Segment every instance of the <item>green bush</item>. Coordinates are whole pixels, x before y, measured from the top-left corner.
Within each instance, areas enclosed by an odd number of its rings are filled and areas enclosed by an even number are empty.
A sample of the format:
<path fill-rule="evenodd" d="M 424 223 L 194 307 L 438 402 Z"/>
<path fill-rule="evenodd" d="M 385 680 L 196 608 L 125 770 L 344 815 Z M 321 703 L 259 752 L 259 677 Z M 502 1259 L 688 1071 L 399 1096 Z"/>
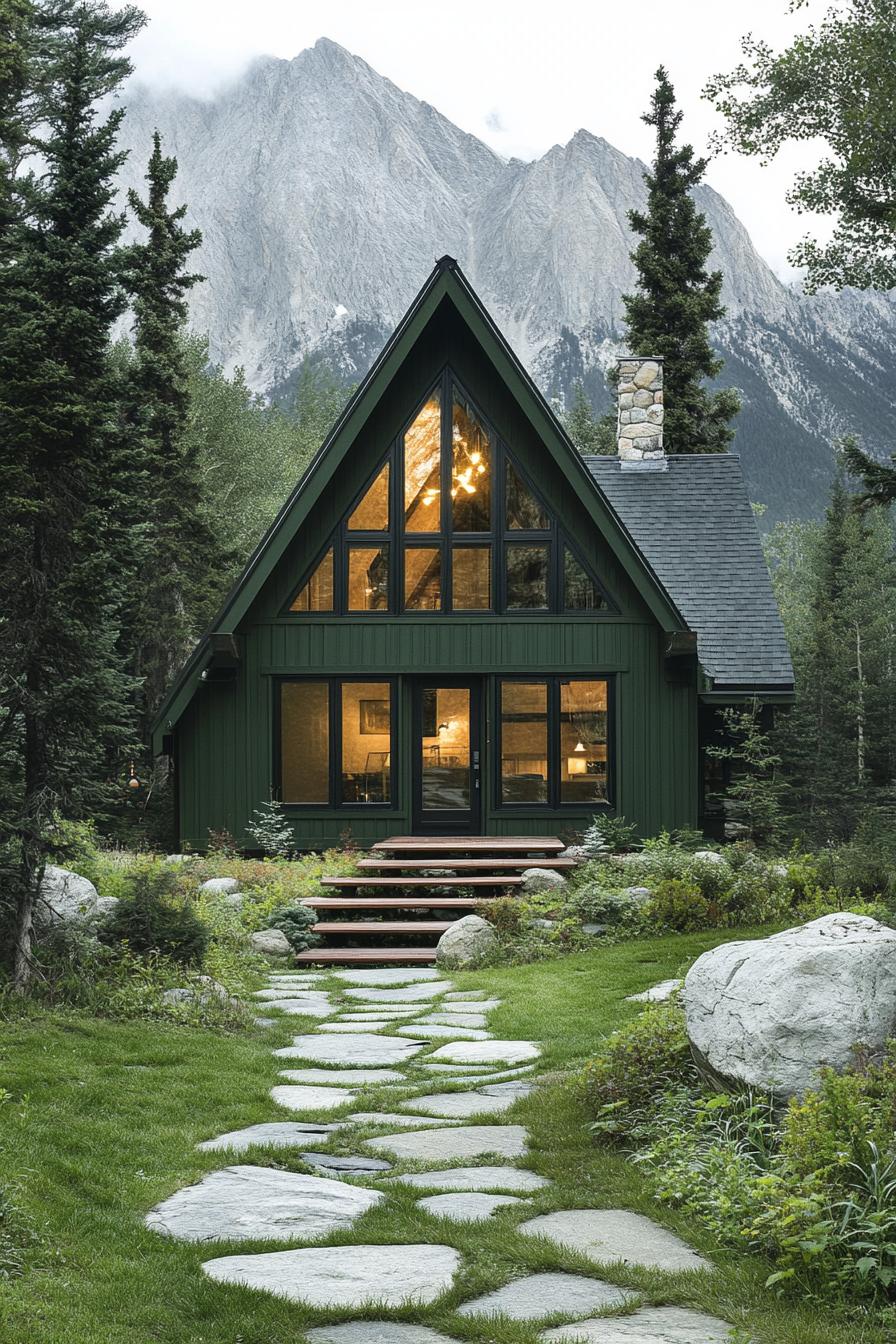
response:
<path fill-rule="evenodd" d="M 582 846 L 589 857 L 595 857 L 605 852 L 622 853 L 638 847 L 638 839 L 637 826 L 621 816 L 602 815 L 595 817 L 583 835 Z"/>
<path fill-rule="evenodd" d="M 634 1020 L 609 1037 L 601 1054 L 586 1064 L 580 1079 L 580 1088 L 586 1107 L 595 1118 L 593 1129 L 604 1134 L 622 1134 L 654 1099 L 671 1087 L 694 1082 L 696 1075 L 685 1030 L 683 1012 L 676 1004 L 651 1004 Z"/>
<path fill-rule="evenodd" d="M 319 945 L 320 937 L 312 932 L 318 918 L 313 910 L 301 905 L 283 906 L 274 911 L 270 918 L 270 927 L 277 928 L 283 932 L 289 942 L 293 952 L 298 953 Z"/>
<path fill-rule="evenodd" d="M 657 885 L 650 900 L 643 906 L 642 919 L 645 927 L 658 932 L 689 932 L 717 926 L 721 921 L 721 913 L 718 905 L 707 900 L 697 885 L 678 879 L 667 879 Z"/>
<path fill-rule="evenodd" d="M 477 914 L 491 923 L 499 937 L 505 939 L 518 937 L 524 930 L 531 915 L 531 907 L 530 903 L 511 896 L 505 896 L 479 902 L 475 908 Z"/>
<path fill-rule="evenodd" d="M 177 878 L 172 872 L 161 869 L 143 869 L 131 875 L 128 881 L 129 893 L 121 899 L 117 910 L 98 927 L 99 939 L 106 943 L 126 943 L 132 952 L 161 956 L 183 966 L 201 965 L 209 940 L 208 930 L 191 907 L 180 899 Z"/>

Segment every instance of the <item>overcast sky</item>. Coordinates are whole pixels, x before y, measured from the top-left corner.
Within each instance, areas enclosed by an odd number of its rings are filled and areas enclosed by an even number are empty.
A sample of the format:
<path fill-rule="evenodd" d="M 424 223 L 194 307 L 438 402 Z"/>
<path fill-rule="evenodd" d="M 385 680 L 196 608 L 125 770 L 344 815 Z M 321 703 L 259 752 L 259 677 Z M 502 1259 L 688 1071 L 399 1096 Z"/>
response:
<path fill-rule="evenodd" d="M 667 66 L 685 114 L 684 134 L 702 151 L 717 117 L 699 93 L 710 74 L 735 67 L 740 57 L 739 39 L 747 29 L 779 48 L 822 11 L 820 0 L 793 15 L 786 0 L 635 0 L 452 0 L 448 4 L 403 0 L 141 0 L 150 22 L 132 47 L 137 77 L 154 84 L 174 84 L 206 98 L 260 53 L 289 59 L 324 35 L 340 43 L 380 72 L 507 156 L 535 158 L 584 127 L 629 154 L 650 158 L 653 134 L 639 119 L 649 100 L 653 73 L 660 61 Z M 785 253 L 812 223 L 789 209 L 784 194 L 796 168 L 810 166 L 818 151 L 793 146 L 768 168 L 731 154 L 712 161 L 706 180 L 730 200 L 761 253 L 783 278 L 792 278 Z"/>

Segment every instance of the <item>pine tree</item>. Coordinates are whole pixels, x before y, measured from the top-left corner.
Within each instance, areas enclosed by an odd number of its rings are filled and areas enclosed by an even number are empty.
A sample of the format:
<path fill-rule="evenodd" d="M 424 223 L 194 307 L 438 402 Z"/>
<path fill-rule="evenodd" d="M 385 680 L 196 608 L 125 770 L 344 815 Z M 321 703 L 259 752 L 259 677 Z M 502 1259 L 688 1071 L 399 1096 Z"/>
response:
<path fill-rule="evenodd" d="M 574 384 L 572 405 L 563 417 L 564 427 L 576 448 L 583 455 L 595 454 L 604 455 L 611 455 L 616 452 L 616 424 L 615 415 L 610 414 L 599 417 L 595 416 L 581 381 Z"/>
<path fill-rule="evenodd" d="M 217 591 L 224 555 L 205 516 L 196 445 L 184 439 L 189 410 L 188 370 L 183 335 L 187 314 L 186 294 L 203 277 L 186 270 L 190 255 L 201 243 L 201 232 L 183 228 L 186 205 L 170 208 L 168 196 L 177 171 L 176 159 L 163 155 L 159 132 L 155 132 L 146 177 L 148 188 L 145 202 L 134 190 L 128 194 L 130 208 L 146 232 L 146 240 L 126 249 L 125 270 L 134 311 L 134 348 L 127 375 L 126 439 L 139 445 L 133 490 L 141 516 L 132 527 L 138 556 L 130 655 L 142 685 L 140 708 L 144 739 L 167 686 L 209 617 L 210 594 Z"/>
<path fill-rule="evenodd" d="M 648 190 L 647 212 L 630 211 L 630 226 L 642 238 L 631 255 L 639 276 L 639 292 L 624 296 L 629 348 L 633 354 L 664 356 L 665 443 L 673 453 L 723 452 L 734 435 L 730 422 L 740 407 L 735 390 L 707 391 L 702 380 L 716 378 L 724 363 L 712 353 L 707 324 L 722 317 L 725 310 L 721 302 L 722 272 L 705 270 L 713 243 L 711 230 L 693 202 L 692 190 L 703 178 L 707 160 L 695 157 L 691 145 L 675 145 L 683 114 L 676 109 L 674 90 L 662 65 L 656 72 L 657 85 L 651 100 L 651 110 L 641 118 L 656 130 L 657 146 L 652 170 L 644 175 Z"/>
<path fill-rule="evenodd" d="M 32 143 L 43 159 L 42 178 L 27 183 L 25 204 L 9 228 L 0 314 L 0 535 L 0 574 L 5 608 L 0 623 L 0 729 L 4 739 L 3 858 L 7 871 L 3 894 L 12 915 L 11 957 L 15 985 L 24 990 L 31 975 L 34 908 L 57 810 L 71 816 L 103 814 L 130 741 L 129 700 L 132 688 L 116 654 L 120 578 L 106 548 L 109 528 L 110 427 L 115 420 L 115 389 L 108 361 L 110 327 L 125 306 L 114 259 L 123 219 L 110 211 L 114 176 L 122 161 L 114 140 L 124 111 L 114 108 L 103 121 L 95 104 L 116 89 L 131 68 L 119 52 L 143 24 L 141 14 L 129 6 L 116 11 L 91 0 L 50 0 L 32 7 L 30 37 L 40 52 L 41 80 L 34 83 L 41 130 Z"/>

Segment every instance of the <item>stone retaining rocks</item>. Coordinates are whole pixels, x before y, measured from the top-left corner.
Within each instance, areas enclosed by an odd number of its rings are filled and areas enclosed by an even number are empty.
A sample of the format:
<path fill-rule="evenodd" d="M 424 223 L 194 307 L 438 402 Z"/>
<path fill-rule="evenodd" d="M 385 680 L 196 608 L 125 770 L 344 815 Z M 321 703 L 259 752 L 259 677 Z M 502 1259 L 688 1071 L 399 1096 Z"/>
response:
<path fill-rule="evenodd" d="M 284 933 L 279 929 L 267 929 L 254 932 L 250 935 L 250 942 L 253 949 L 261 954 L 269 956 L 284 956 L 290 953 L 291 947 Z"/>
<path fill-rule="evenodd" d="M 470 914 L 454 922 L 439 938 L 436 951 L 437 965 L 449 967 L 472 967 L 483 965 L 495 955 L 498 947 L 498 938 L 493 926 L 480 916 Z"/>
<path fill-rule="evenodd" d="M 685 978 L 682 997 L 691 1049 L 704 1072 L 721 1083 L 762 1088 L 782 1099 L 802 1094 L 816 1083 L 819 1068 L 826 1064 L 842 1070 L 855 1062 L 854 1048 L 861 1044 L 876 1058 L 896 1032 L 896 930 L 865 916 L 839 912 L 761 940 L 729 942 L 700 955 Z"/>
<path fill-rule="evenodd" d="M 392 1308 L 406 1303 L 429 1304 L 450 1288 L 460 1263 L 459 1252 L 447 1246 L 419 1244 L 415 1245 L 352 1245 L 348 1255 L 346 1246 L 322 1247 L 263 1254 L 221 1257 L 203 1264 L 204 1273 L 216 1281 L 234 1283 L 266 1291 L 287 1299 L 318 1307 L 348 1307 L 360 1313 L 365 1302 L 376 1302 Z"/>
<path fill-rule="evenodd" d="M 562 874 L 556 870 L 536 867 L 523 870 L 522 881 L 518 889 L 523 896 L 530 896 L 548 890 L 555 889 L 559 892 L 567 886 L 566 881 Z"/>

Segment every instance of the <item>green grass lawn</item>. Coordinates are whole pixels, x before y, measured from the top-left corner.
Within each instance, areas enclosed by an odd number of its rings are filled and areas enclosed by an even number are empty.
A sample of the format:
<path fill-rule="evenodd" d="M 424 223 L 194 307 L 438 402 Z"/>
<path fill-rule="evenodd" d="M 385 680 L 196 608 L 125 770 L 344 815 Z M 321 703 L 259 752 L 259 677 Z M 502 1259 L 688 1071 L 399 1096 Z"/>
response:
<path fill-rule="evenodd" d="M 3 1025 L 0 1082 L 14 1098 L 0 1109 L 0 1187 L 19 1209 L 33 1233 L 23 1276 L 0 1281 L 0 1342 L 8 1344 L 301 1344 L 306 1327 L 347 1314 L 313 1311 L 249 1290 L 211 1283 L 201 1272 L 201 1262 L 218 1255 L 284 1249 L 285 1243 L 216 1243 L 202 1247 L 174 1242 L 144 1229 L 142 1215 L 171 1192 L 228 1162 L 224 1154 L 195 1152 L 195 1143 L 226 1130 L 282 1116 L 267 1096 L 278 1069 L 269 1051 L 313 1023 L 293 1017 L 274 1027 L 230 1035 L 146 1022 L 117 1023 L 54 1012 Z M 722 1316 L 759 1344 L 885 1344 L 885 1331 L 839 1321 L 829 1306 L 784 1304 L 762 1286 L 770 1269 L 759 1261 L 720 1253 L 695 1226 L 649 1203 L 634 1169 L 618 1155 L 595 1148 L 572 1090 L 558 1082 L 517 1103 L 507 1118 L 528 1125 L 533 1147 L 527 1164 L 555 1183 L 529 1201 L 523 1214 L 513 1205 L 485 1224 L 463 1225 L 436 1219 L 414 1208 L 418 1191 L 395 1192 L 334 1242 L 436 1242 L 455 1246 L 464 1257 L 455 1288 L 434 1307 L 382 1314 L 397 1319 L 423 1321 L 457 1339 L 487 1344 L 533 1344 L 544 1324 L 473 1323 L 452 1310 L 472 1294 L 496 1287 L 524 1270 L 569 1269 L 637 1288 L 649 1302 L 688 1304 Z M 565 1070 L 591 1055 L 603 1037 L 637 1010 L 624 996 L 680 972 L 698 953 L 726 939 L 717 933 L 636 941 L 539 964 L 453 975 L 458 988 L 484 988 L 504 999 L 489 1023 L 496 1036 L 540 1040 L 546 1070 Z M 715 1275 L 671 1274 L 609 1266 L 601 1271 L 575 1255 L 519 1235 L 514 1226 L 523 1218 L 560 1207 L 628 1207 L 659 1218 L 717 1261 Z M 295 1153 L 258 1149 L 238 1160 L 304 1171 Z M 403 1092 L 369 1089 L 353 1109 L 391 1109 Z M 356 1131 L 333 1147 L 351 1151 L 366 1131 Z"/>

